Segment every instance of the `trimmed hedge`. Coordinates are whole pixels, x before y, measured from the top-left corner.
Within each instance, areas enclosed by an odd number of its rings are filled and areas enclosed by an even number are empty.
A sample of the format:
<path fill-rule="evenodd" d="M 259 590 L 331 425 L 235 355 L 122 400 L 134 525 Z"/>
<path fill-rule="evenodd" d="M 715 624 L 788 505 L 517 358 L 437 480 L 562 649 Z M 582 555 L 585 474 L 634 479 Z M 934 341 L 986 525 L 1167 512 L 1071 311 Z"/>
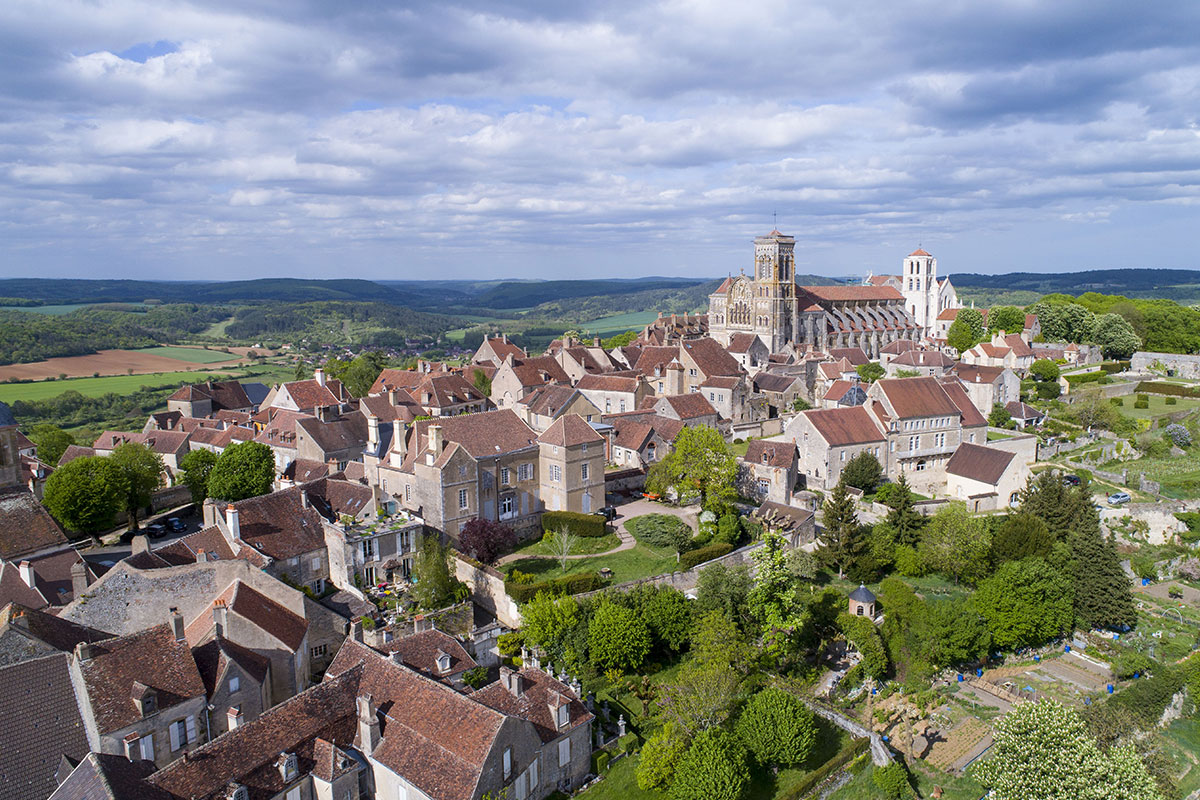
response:
<path fill-rule="evenodd" d="M 606 521 L 601 515 L 566 511 L 545 511 L 542 516 L 542 527 L 545 532 L 556 532 L 560 529 L 565 527 L 574 535 L 587 538 L 598 538 L 606 535 Z"/>
<path fill-rule="evenodd" d="M 1131 362 L 1129 361 L 1115 361 L 1111 362 L 1104 362 L 1099 365 L 1101 370 L 1107 374 L 1114 374 L 1125 371 L 1130 368 Z"/>
<path fill-rule="evenodd" d="M 866 752 L 871 741 L 866 737 L 854 740 L 841 750 L 831 759 L 807 775 L 788 791 L 780 795 L 780 800 L 796 800 L 808 794 L 818 785 L 859 756 Z"/>
<path fill-rule="evenodd" d="M 698 565 L 725 555 L 735 550 L 732 545 L 724 543 L 714 543 L 688 552 L 681 555 L 679 562 L 680 571 L 687 571 L 694 568 Z"/>
<path fill-rule="evenodd" d="M 591 573 L 567 576 L 530 585 L 517 584 L 510 581 L 505 582 L 505 590 L 513 600 L 519 603 L 527 602 L 540 593 L 546 591 L 556 594 L 572 595 L 602 589 L 606 584 L 598 575 Z"/>
<path fill-rule="evenodd" d="M 1135 391 L 1140 392 L 1182 397 L 1191 397 L 1196 398 L 1200 397 L 1200 388 L 1165 382 L 1149 382 L 1143 381 L 1137 385 Z"/>
<path fill-rule="evenodd" d="M 607 771 L 611 758 L 611 754 L 604 750 L 595 750 L 591 757 L 591 765 L 593 774 L 598 775 L 602 775 Z"/>
<path fill-rule="evenodd" d="M 1138 394 L 1135 399 L 1134 406 L 1135 409 L 1149 409 L 1149 398 L 1147 394 Z"/>
<path fill-rule="evenodd" d="M 1079 374 L 1074 374 L 1066 375 L 1065 377 L 1069 384 L 1074 385 L 1092 383 L 1099 383 L 1103 384 L 1111 382 L 1109 375 L 1101 369 L 1097 371 L 1091 371 Z"/>
<path fill-rule="evenodd" d="M 631 732 L 617 740 L 617 747 L 627 755 L 632 754 L 640 744 L 638 734 Z"/>

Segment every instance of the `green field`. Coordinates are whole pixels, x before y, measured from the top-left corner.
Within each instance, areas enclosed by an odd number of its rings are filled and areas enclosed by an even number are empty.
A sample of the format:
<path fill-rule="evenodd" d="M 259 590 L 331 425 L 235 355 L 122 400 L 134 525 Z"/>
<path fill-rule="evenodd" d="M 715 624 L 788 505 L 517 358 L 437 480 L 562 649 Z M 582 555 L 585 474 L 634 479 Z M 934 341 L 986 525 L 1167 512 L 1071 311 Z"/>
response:
<path fill-rule="evenodd" d="M 219 337 L 228 338 L 226 331 L 227 326 L 234 321 L 234 316 L 213 324 L 200 335 L 215 338 Z"/>
<path fill-rule="evenodd" d="M 149 354 L 200 364 L 205 364 L 221 362 L 239 359 L 239 355 L 212 350 L 206 350 L 198 348 L 167 346 L 156 346 L 132 351 Z"/>
<path fill-rule="evenodd" d="M 5 310 L 20 311 L 55 316 L 59 316 L 67 314 L 78 309 L 86 307 L 91 304 L 63 304 L 65 305 L 22 306 L 0 306 L 0 310 Z"/>
<path fill-rule="evenodd" d="M 51 398 L 70 390 L 77 391 L 86 396 L 98 397 L 111 392 L 125 394 L 136 390 L 143 386 L 164 386 L 177 384 L 181 382 L 202 382 L 209 373 L 180 371 L 176 372 L 45 381 L 26 383 L 0 384 L 0 401 L 11 403 L 19 400 L 34 401 Z"/>
<path fill-rule="evenodd" d="M 640 329 L 657 319 L 658 313 L 653 311 L 646 312 L 631 312 L 604 317 L 582 323 L 579 327 L 601 337 L 606 338 L 633 329 Z"/>
<path fill-rule="evenodd" d="M 1166 395 L 1147 394 L 1149 408 L 1145 409 L 1134 409 L 1136 395 L 1122 397 L 1123 405 L 1116 408 L 1124 416 L 1136 419 L 1148 419 L 1174 412 L 1189 410 L 1200 408 L 1200 399 L 1180 397 L 1176 398 L 1176 405 L 1166 405 Z"/>

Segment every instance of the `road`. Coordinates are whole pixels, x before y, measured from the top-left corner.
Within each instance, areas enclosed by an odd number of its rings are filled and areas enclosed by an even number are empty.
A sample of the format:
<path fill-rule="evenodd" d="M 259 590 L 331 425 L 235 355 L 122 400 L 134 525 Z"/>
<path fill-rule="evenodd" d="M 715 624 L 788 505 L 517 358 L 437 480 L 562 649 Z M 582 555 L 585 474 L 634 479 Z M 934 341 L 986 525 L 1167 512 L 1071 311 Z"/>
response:
<path fill-rule="evenodd" d="M 144 520 L 139 520 L 139 527 L 143 529 L 151 522 L 164 521 L 169 517 L 176 516 L 185 523 L 185 529 L 180 532 L 168 531 L 165 535 L 151 540 L 151 547 L 156 549 L 197 531 L 202 527 L 202 515 L 197 511 L 189 515 L 184 512 L 190 507 L 186 506 L 156 514 Z M 106 569 L 110 568 L 119 561 L 129 556 L 131 552 L 131 544 L 126 541 L 79 549 L 80 555 L 89 562 Z M 115 532 L 102 536 L 104 540 L 114 541 Z"/>

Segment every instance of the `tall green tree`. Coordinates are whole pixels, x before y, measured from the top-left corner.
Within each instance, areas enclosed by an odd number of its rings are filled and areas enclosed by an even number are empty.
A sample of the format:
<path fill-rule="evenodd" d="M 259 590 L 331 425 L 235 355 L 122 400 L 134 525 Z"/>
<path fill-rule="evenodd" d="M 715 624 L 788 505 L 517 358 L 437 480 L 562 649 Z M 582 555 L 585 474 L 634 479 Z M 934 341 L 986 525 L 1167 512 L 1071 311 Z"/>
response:
<path fill-rule="evenodd" d="M 1119 630 L 1134 626 L 1137 620 L 1130 580 L 1124 572 L 1114 542 L 1101 534 L 1098 521 L 1093 525 L 1083 524 L 1068 537 L 1073 556 L 1074 600 L 1076 620 L 1081 627 Z"/>
<path fill-rule="evenodd" d="M 124 474 L 110 458 L 93 456 L 75 459 L 54 471 L 47 480 L 44 489 L 43 503 L 53 516 L 68 530 L 92 535 L 94 541 L 99 532 L 111 529 L 127 494 Z"/>
<path fill-rule="evenodd" d="M 984 328 L 982 314 L 979 310 L 971 308 L 960 309 L 947 334 L 947 344 L 961 353 L 969 349 L 979 342 L 984 338 Z"/>
<path fill-rule="evenodd" d="M 692 632 L 690 653 L 694 662 L 700 667 L 706 669 L 714 669 L 724 672 L 743 672 L 753 655 L 753 649 L 744 634 L 730 618 L 720 610 L 714 609 L 698 615 Z"/>
<path fill-rule="evenodd" d="M 987 621 L 994 645 L 1005 649 L 1039 644 L 1071 631 L 1073 618 L 1073 596 L 1071 580 L 1040 559 L 1030 559 L 1002 564 L 995 574 L 981 583 L 972 598 L 973 605 Z"/>
<path fill-rule="evenodd" d="M 230 502 L 265 494 L 271 491 L 275 473 L 274 455 L 269 447 L 257 442 L 250 441 L 227 446 L 209 473 L 208 480 L 208 495 L 219 500 Z"/>
<path fill-rule="evenodd" d="M 218 459 L 217 455 L 211 451 L 202 449 L 189 452 L 180 461 L 182 483 L 188 487 L 193 503 L 201 503 L 208 495 L 208 484 L 209 476 Z"/>
<path fill-rule="evenodd" d="M 64 451 L 70 446 L 77 443 L 73 435 L 54 425 L 44 423 L 33 426 L 28 435 L 29 439 L 36 445 L 38 459 L 51 466 L 56 466 Z"/>
<path fill-rule="evenodd" d="M 492 379 L 481 369 L 476 368 L 472 372 L 471 383 L 484 397 L 489 397 L 491 393 Z"/>
<path fill-rule="evenodd" d="M 1002 331 L 1006 333 L 1021 333 L 1024 328 L 1025 318 L 1025 313 L 1023 309 L 1013 306 L 994 306 L 989 311 L 987 321 L 988 331 L 997 332 Z"/>
<path fill-rule="evenodd" d="M 1031 557 L 1040 557 L 1045 558 L 1050 555 L 1055 539 L 1044 522 L 1032 513 L 1026 512 L 1019 512 L 1010 515 L 998 528 L 992 540 L 992 559 L 997 564 L 1009 561 L 1016 561 Z"/>
<path fill-rule="evenodd" d="M 870 362 L 856 366 L 855 370 L 861 380 L 866 383 L 873 383 L 886 375 L 886 370 L 877 362 Z"/>
<path fill-rule="evenodd" d="M 574 662 L 578 654 L 568 653 L 571 632 L 582 622 L 577 601 L 571 596 L 554 596 L 547 592 L 541 592 L 521 607 L 522 631 L 526 642 L 541 649 L 555 663 L 566 661 Z"/>
<path fill-rule="evenodd" d="M 591 619 L 588 629 L 589 657 L 595 666 L 602 670 L 618 669 L 624 671 L 635 670 L 641 666 L 650 650 L 652 642 L 649 629 L 645 622 L 629 608 L 619 605 L 606 597 L 601 602 Z"/>
<path fill-rule="evenodd" d="M 789 767 L 803 763 L 813 751 L 817 737 L 817 727 L 813 712 L 797 697 L 777 687 L 768 687 L 757 693 L 747 704 L 737 722 L 736 731 L 739 738 L 760 765 Z"/>
<path fill-rule="evenodd" d="M 712 503 L 725 503 L 735 497 L 736 459 L 725 440 L 716 429 L 706 426 L 684 427 L 675 440 L 670 455 L 653 465 L 647 475 L 646 484 L 649 491 L 664 494 L 671 488 L 684 495 L 698 490 L 702 506 L 708 507 Z"/>
<path fill-rule="evenodd" d="M 837 569 L 839 578 L 843 578 L 845 570 L 860 561 L 869 550 L 869 541 L 859 522 L 855 508 L 855 500 L 847 491 L 845 486 L 840 480 L 823 506 L 823 521 L 824 529 L 817 553 L 822 563 Z"/>
<path fill-rule="evenodd" d="M 844 482 L 849 486 L 859 489 L 864 492 L 871 492 L 878 486 L 883 477 L 883 470 L 877 458 L 869 452 L 863 451 L 851 459 L 842 470 L 840 480 Z"/>
<path fill-rule="evenodd" d="M 413 596 L 420 608 L 430 610 L 442 608 L 450 604 L 454 597 L 457 584 L 449 569 L 449 554 L 436 535 L 425 535 L 422 540 L 415 559 L 413 575 L 416 580 L 412 590 Z"/>
<path fill-rule="evenodd" d="M 748 599 L 752 584 L 748 564 L 729 565 L 718 563 L 702 569 L 698 577 L 696 607 L 697 614 L 703 614 L 714 610 L 721 611 L 731 620 L 744 628 L 750 623 L 750 619 Z"/>
<path fill-rule="evenodd" d="M 1052 469 L 1043 471 L 1032 477 L 1019 495 L 1019 510 L 1043 521 L 1056 540 L 1065 541 L 1067 536 L 1076 526 L 1081 497 L 1064 484 L 1062 473 Z M 1086 502 L 1091 507 L 1091 501 L 1089 496 Z"/>
<path fill-rule="evenodd" d="M 1101 347 L 1104 357 L 1108 359 L 1127 359 L 1141 347 L 1141 341 L 1128 321 L 1116 313 L 1107 313 L 1096 318 L 1092 337 Z"/>
<path fill-rule="evenodd" d="M 644 744 L 635 772 L 638 786 L 645 791 L 657 790 L 662 791 L 668 790 L 678 771 L 678 762 L 687 750 L 688 742 L 673 724 L 665 724 Z"/>
<path fill-rule="evenodd" d="M 740 742 L 732 735 L 720 729 L 711 729 L 698 734 L 678 763 L 678 770 L 670 791 L 670 800 L 743 800 L 749 791 L 750 775 L 747 754 Z"/>
<path fill-rule="evenodd" d="M 996 800 L 1163 800 L 1158 787 L 1132 749 L 1119 747 L 1103 752 L 1087 731 L 1077 711 L 1049 698 L 1035 702 L 1019 703 L 995 724 L 991 755 L 976 767 L 974 776 L 990 790 L 990 798 Z"/>
<path fill-rule="evenodd" d="M 1030 368 L 1029 373 L 1033 379 L 1039 382 L 1049 382 L 1058 381 L 1061 375 L 1060 367 L 1053 361 L 1049 359 L 1043 358 L 1034 361 Z"/>
<path fill-rule="evenodd" d="M 1027 309 L 1037 315 L 1044 340 L 1054 342 L 1068 342 L 1081 343 L 1092 338 L 1095 321 L 1094 314 L 1082 305 L 1072 302 L 1052 302 L 1045 299 Z"/>
<path fill-rule="evenodd" d="M 788 561 L 785 539 L 776 531 L 766 530 L 763 535 L 763 546 L 754 551 L 751 556 L 756 566 L 753 585 L 748 598 L 750 610 L 762 630 L 769 651 L 782 656 L 793 649 L 794 640 L 804 622 L 803 609 L 796 601 L 796 585 Z"/>
<path fill-rule="evenodd" d="M 137 442 L 126 442 L 117 446 L 109 457 L 124 475 L 125 494 L 123 506 L 129 517 L 129 529 L 135 532 L 138 528 L 138 513 L 144 507 L 150 504 L 153 492 L 162 486 L 165 466 L 161 457 L 145 445 Z"/>
<path fill-rule="evenodd" d="M 986 574 L 990 555 L 991 536 L 985 521 L 972 515 L 964 503 L 953 501 L 946 504 L 933 516 L 924 532 L 919 551 L 928 569 L 938 572 L 951 578 L 958 584 L 960 580 L 974 581 Z"/>
<path fill-rule="evenodd" d="M 921 532 L 925 524 L 925 519 L 915 508 L 913 496 L 904 473 L 902 472 L 889 499 L 891 509 L 886 518 L 887 525 L 894 531 L 897 544 L 914 547 L 919 543 Z"/>
<path fill-rule="evenodd" d="M 945 668 L 956 664 L 973 663 L 987 656 L 991 640 L 986 619 L 964 598 L 935 598 L 924 604 L 923 611 L 916 621 L 916 630 L 922 656 L 935 668 Z"/>

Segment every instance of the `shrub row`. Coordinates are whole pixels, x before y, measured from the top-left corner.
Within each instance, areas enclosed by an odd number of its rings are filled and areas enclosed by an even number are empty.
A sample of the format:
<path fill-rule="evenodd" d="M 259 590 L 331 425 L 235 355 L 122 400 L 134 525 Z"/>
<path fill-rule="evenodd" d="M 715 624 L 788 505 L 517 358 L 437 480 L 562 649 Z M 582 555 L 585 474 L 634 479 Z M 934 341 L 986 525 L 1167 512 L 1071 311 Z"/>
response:
<path fill-rule="evenodd" d="M 530 585 L 517 584 L 507 580 L 505 584 L 506 591 L 513 600 L 519 603 L 527 602 L 541 592 L 546 591 L 556 594 L 572 595 L 597 590 L 604 587 L 605 583 L 598 575 L 590 573 L 566 576 Z"/>
<path fill-rule="evenodd" d="M 1073 374 L 1065 376 L 1067 381 L 1072 385 L 1085 384 L 1094 382 L 1103 384 L 1111 381 L 1108 374 L 1102 370 L 1086 372 L 1081 374 Z"/>
<path fill-rule="evenodd" d="M 725 555 L 733 551 L 735 547 L 726 543 L 715 543 L 681 554 L 679 562 L 680 571 L 686 571 L 694 568 L 698 565 Z"/>
<path fill-rule="evenodd" d="M 841 750 L 831 759 L 807 775 L 789 790 L 780 796 L 782 800 L 796 800 L 805 796 L 834 773 L 862 754 L 868 749 L 870 742 L 869 738 L 865 737 L 854 740 Z"/>
<path fill-rule="evenodd" d="M 1114 374 L 1126 371 L 1130 367 L 1131 361 L 1114 361 L 1112 362 L 1104 362 L 1099 365 L 1101 370 L 1107 374 Z"/>
<path fill-rule="evenodd" d="M 606 535 L 606 520 L 600 515 L 566 511 L 545 511 L 542 516 L 542 524 L 544 532 L 556 532 L 563 528 L 568 529 L 573 535 L 588 538 L 597 538 Z"/>
<path fill-rule="evenodd" d="M 1200 388 L 1165 382 L 1150 382 L 1144 381 L 1137 384 L 1136 391 L 1163 395 L 1183 397 L 1200 397 Z"/>

